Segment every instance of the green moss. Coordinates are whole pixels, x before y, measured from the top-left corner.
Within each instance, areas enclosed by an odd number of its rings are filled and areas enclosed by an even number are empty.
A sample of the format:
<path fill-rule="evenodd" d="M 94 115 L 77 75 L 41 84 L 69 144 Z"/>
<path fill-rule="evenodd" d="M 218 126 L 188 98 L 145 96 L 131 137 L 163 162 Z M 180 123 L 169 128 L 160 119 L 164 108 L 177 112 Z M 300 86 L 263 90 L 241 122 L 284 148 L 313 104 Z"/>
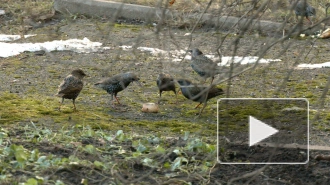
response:
<path fill-rule="evenodd" d="M 141 30 L 141 27 L 138 25 L 123 24 L 114 24 L 114 28 L 119 29 L 130 29 L 132 31 L 136 32 Z"/>

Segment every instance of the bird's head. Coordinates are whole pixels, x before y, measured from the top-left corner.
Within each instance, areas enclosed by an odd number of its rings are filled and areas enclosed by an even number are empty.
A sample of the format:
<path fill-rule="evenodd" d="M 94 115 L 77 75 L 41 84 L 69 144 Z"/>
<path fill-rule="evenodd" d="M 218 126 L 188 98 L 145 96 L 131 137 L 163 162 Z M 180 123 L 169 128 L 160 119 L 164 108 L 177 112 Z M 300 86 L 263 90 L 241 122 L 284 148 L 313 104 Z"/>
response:
<path fill-rule="evenodd" d="M 131 72 L 127 72 L 129 73 L 126 73 L 124 77 L 125 79 L 126 80 L 130 82 L 135 82 L 141 86 L 141 83 L 139 82 L 140 78 L 135 74 Z"/>
<path fill-rule="evenodd" d="M 71 74 L 72 75 L 80 79 L 85 78 L 83 77 L 88 76 L 80 69 L 76 69 L 72 71 Z"/>
<path fill-rule="evenodd" d="M 196 56 L 204 54 L 197 48 L 193 48 L 195 49 L 189 50 L 187 51 L 192 53 L 192 56 L 196 57 Z"/>
<path fill-rule="evenodd" d="M 316 9 L 314 7 L 308 6 L 307 8 L 309 16 L 315 16 L 316 14 Z"/>
<path fill-rule="evenodd" d="M 169 74 L 165 73 L 160 73 L 157 79 L 158 80 L 164 83 L 165 82 L 170 82 L 174 81 L 173 77 Z"/>

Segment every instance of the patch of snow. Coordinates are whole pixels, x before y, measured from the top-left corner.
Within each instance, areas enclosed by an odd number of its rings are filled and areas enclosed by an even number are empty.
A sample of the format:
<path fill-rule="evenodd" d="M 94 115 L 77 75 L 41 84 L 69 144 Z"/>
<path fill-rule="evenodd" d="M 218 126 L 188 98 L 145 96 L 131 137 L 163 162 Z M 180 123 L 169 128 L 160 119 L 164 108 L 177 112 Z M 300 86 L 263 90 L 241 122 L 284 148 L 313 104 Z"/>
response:
<path fill-rule="evenodd" d="M 324 62 L 326 63 L 314 64 L 300 64 L 295 68 L 298 69 L 309 69 L 322 68 L 326 68 L 330 67 L 330 62 Z"/>
<path fill-rule="evenodd" d="M 136 49 L 143 51 L 147 51 L 154 55 L 162 54 L 166 54 L 167 52 L 163 50 L 155 48 L 143 47 L 139 47 Z"/>
<path fill-rule="evenodd" d="M 21 37 L 20 35 L 8 35 L 0 34 L 0 41 L 5 42 L 17 40 L 22 38 Z M 24 38 L 32 37 L 33 36 L 37 36 L 34 34 L 32 35 L 24 35 Z"/>
<path fill-rule="evenodd" d="M 73 51 L 79 53 L 87 53 L 111 49 L 108 47 L 102 47 L 102 43 L 98 42 L 92 42 L 87 38 L 82 39 L 84 40 L 78 39 L 61 40 L 57 40 L 41 43 L 6 43 L 0 42 L 0 48 L 4 48 L 0 51 L 0 57 L 5 57 L 14 56 L 26 51 L 30 51 L 31 52 L 43 50 L 47 52 L 56 51 Z"/>
<path fill-rule="evenodd" d="M 240 63 L 238 64 L 244 65 L 248 64 L 255 63 L 258 61 L 258 63 L 264 63 L 262 64 L 273 62 L 278 62 L 282 60 L 280 59 L 266 59 L 262 58 L 260 59 L 256 56 L 249 56 L 241 57 L 237 56 L 233 57 L 226 56 L 222 57 L 222 63 L 218 63 L 218 66 L 229 66 L 232 60 L 235 63 Z M 259 61 L 257 60 L 259 59 Z"/>
<path fill-rule="evenodd" d="M 160 54 L 168 54 L 170 55 L 173 62 L 181 62 L 183 57 L 187 60 L 191 60 L 191 55 L 185 55 L 187 51 L 183 50 L 177 50 L 167 51 L 155 48 L 143 47 L 138 47 L 139 50 L 144 51 L 150 52 L 152 55 L 157 56 Z M 232 60 L 235 63 L 239 63 L 243 65 L 245 64 L 249 64 L 254 63 L 260 58 L 256 56 L 251 56 L 239 57 L 237 56 L 233 57 L 227 56 L 223 56 L 222 59 L 222 63 L 218 63 L 218 66 L 229 66 Z M 261 58 L 258 62 L 260 63 L 264 63 L 277 62 L 282 60 L 280 59 L 265 59 Z M 214 55 L 204 55 L 207 57 L 215 61 L 219 61 L 219 58 Z M 132 46 L 119 46 L 125 50 L 132 48 Z M 164 59 L 169 59 L 169 57 L 165 56 Z"/>
<path fill-rule="evenodd" d="M 123 50 L 127 50 L 132 49 L 132 46 L 129 46 L 123 45 L 118 47 L 122 48 Z"/>

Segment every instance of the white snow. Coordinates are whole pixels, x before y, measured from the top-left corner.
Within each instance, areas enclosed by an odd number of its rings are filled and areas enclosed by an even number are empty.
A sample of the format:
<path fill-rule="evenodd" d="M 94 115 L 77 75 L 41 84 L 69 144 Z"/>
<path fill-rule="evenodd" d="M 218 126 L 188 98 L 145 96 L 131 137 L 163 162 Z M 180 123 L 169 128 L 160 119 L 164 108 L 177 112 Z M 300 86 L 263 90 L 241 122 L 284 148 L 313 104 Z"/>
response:
<path fill-rule="evenodd" d="M 6 35 L 0 34 L 0 42 L 12 41 L 20 39 L 22 37 L 19 35 Z M 24 38 L 33 37 L 31 36 L 36 36 L 35 34 L 33 35 L 24 35 Z"/>
<path fill-rule="evenodd" d="M 102 43 L 98 42 L 93 42 L 88 39 L 89 38 L 84 38 L 83 40 L 79 39 L 57 40 L 47 42 L 39 43 L 12 43 L 0 42 L 0 48 L 2 48 L 0 51 L 0 57 L 7 57 L 14 56 L 26 51 L 30 51 L 31 52 L 43 50 L 47 52 L 56 51 L 73 51 L 79 53 L 87 53 L 100 51 L 110 49 L 109 47 L 102 47 Z M 8 35 L 10 36 L 6 38 L 12 39 L 21 38 L 16 36 Z M 25 37 L 33 36 L 35 35 L 28 35 Z"/>
<path fill-rule="evenodd" d="M 155 48 L 143 47 L 137 47 L 138 50 L 150 52 L 152 55 L 157 56 L 160 54 L 170 54 L 171 58 L 173 62 L 177 62 L 182 61 L 182 59 L 186 51 L 182 50 L 172 50 L 168 52 L 167 51 Z M 245 64 L 249 64 L 254 63 L 258 60 L 259 57 L 255 56 L 249 56 L 241 57 L 237 56 L 233 57 L 229 56 L 223 56 L 222 59 L 222 63 L 218 63 L 218 66 L 229 66 L 232 60 L 235 63 L 239 63 L 243 65 Z M 266 59 L 262 58 L 257 62 L 262 63 L 278 62 L 282 60 L 280 59 Z M 215 61 L 219 61 L 219 58 L 215 58 L 215 56 L 213 55 L 204 55 L 211 59 Z M 129 46 L 119 46 L 125 50 L 131 49 L 133 47 Z M 187 55 L 186 55 L 184 59 L 191 60 L 191 55 L 189 54 Z M 167 57 L 163 57 L 167 59 L 169 58 Z"/>
<path fill-rule="evenodd" d="M 300 64 L 295 68 L 300 69 L 310 69 L 321 68 L 325 68 L 330 67 L 330 62 L 324 62 L 326 63 L 314 64 Z"/>

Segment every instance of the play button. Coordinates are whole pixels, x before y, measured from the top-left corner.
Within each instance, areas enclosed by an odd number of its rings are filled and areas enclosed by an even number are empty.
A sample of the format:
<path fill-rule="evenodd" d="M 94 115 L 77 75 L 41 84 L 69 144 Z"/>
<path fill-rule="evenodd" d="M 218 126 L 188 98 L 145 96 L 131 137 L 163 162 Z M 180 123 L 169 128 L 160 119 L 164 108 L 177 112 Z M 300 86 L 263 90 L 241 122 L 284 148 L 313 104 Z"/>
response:
<path fill-rule="evenodd" d="M 309 160 L 309 120 L 309 104 L 307 100 L 302 98 L 222 98 L 218 100 L 217 114 L 217 148 L 218 146 L 217 160 L 222 164 L 306 164 Z"/>
<path fill-rule="evenodd" d="M 249 146 L 252 146 L 261 141 L 265 139 L 278 132 L 278 130 L 266 124 L 255 118 L 251 116 L 249 116 Z"/>

